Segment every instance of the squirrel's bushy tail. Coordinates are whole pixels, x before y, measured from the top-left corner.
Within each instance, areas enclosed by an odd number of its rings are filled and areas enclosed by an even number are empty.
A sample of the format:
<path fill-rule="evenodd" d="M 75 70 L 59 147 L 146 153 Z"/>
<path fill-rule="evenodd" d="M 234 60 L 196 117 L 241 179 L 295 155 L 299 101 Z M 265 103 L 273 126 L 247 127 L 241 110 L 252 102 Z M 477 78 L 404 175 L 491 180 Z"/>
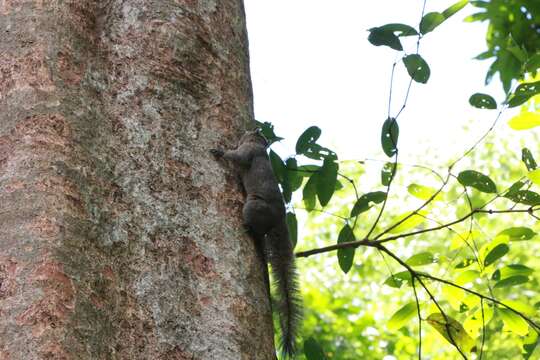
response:
<path fill-rule="evenodd" d="M 302 303 L 299 291 L 298 279 L 295 265 L 292 245 L 290 241 L 286 222 L 284 221 L 267 234 L 269 255 L 268 259 L 270 263 L 276 292 L 276 305 L 275 310 L 278 312 L 281 331 L 281 338 L 280 349 L 284 358 L 292 358 L 296 350 L 296 341 L 302 316 Z"/>

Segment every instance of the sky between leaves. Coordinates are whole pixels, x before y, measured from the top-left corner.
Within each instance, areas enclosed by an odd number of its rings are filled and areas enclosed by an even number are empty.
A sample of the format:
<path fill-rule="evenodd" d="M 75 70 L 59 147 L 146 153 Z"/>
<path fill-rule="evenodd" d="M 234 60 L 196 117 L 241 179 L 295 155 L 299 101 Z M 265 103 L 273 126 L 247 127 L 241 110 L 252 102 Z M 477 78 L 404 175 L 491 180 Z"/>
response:
<path fill-rule="evenodd" d="M 384 0 L 370 1 L 346 0 L 330 1 L 326 0 L 245 0 L 255 104 L 256 120 L 273 122 L 279 135 L 288 139 L 284 143 L 273 146 L 284 158 L 293 153 L 293 147 L 297 138 L 307 126 L 316 125 L 322 129 L 321 144 L 334 148 L 342 159 L 386 158 L 380 148 L 380 129 L 387 115 L 390 75 L 393 62 L 397 60 L 395 52 L 387 47 L 374 47 L 367 40 L 369 28 L 395 22 L 418 26 L 423 1 Z M 468 6 L 424 38 L 421 43 L 420 52 L 431 68 L 431 78 L 426 85 L 414 83 L 406 109 L 400 118 L 400 158 L 416 162 L 429 153 L 423 164 L 437 166 L 456 158 L 482 134 L 487 130 L 495 118 L 496 110 L 489 111 L 474 109 L 468 103 L 469 97 L 476 92 L 491 93 L 499 103 L 504 99 L 499 81 L 495 81 L 486 89 L 483 82 L 490 62 L 471 59 L 485 49 L 486 23 L 464 23 L 463 19 L 474 11 L 473 6 Z M 395 77 L 392 112 L 394 116 L 402 105 L 409 78 L 402 63 L 398 63 Z M 426 11 L 442 11 L 456 1 L 428 1 Z M 415 40 L 412 36 L 404 45 L 407 53 L 414 53 Z M 510 111 L 505 113 L 501 127 L 507 127 L 506 121 L 514 112 Z"/>

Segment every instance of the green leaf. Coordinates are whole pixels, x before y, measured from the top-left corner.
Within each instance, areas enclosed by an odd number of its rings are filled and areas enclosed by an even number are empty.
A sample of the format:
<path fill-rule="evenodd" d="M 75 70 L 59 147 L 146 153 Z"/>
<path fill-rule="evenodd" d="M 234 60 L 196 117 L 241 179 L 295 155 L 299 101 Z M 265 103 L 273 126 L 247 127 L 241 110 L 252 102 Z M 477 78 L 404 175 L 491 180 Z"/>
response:
<path fill-rule="evenodd" d="M 405 220 L 395 227 L 388 232 L 393 234 L 402 233 L 412 229 L 418 226 L 426 220 L 425 217 L 427 215 L 427 211 L 420 210 L 416 213 L 411 215 L 411 212 L 408 212 L 397 217 L 393 219 L 392 224 L 398 223 L 407 217 L 407 220 Z"/>
<path fill-rule="evenodd" d="M 474 57 L 473 59 L 478 60 L 485 60 L 495 56 L 492 50 L 488 50 Z"/>
<path fill-rule="evenodd" d="M 430 69 L 428 65 L 424 59 L 420 55 L 416 54 L 412 54 L 403 58 L 403 61 L 408 73 L 414 81 L 425 84 L 429 80 L 430 74 Z"/>
<path fill-rule="evenodd" d="M 339 264 L 341 269 L 346 275 L 352 266 L 355 252 L 355 248 L 345 248 L 343 249 L 338 249 L 337 254 Z M 354 235 L 350 227 L 347 223 L 341 230 L 338 237 L 338 244 L 354 241 L 355 239 Z"/>
<path fill-rule="evenodd" d="M 296 145 L 296 154 L 304 154 L 309 149 L 310 145 L 315 143 L 321 135 L 321 129 L 316 126 L 311 126 L 302 133 L 298 139 Z"/>
<path fill-rule="evenodd" d="M 295 214 L 291 212 L 287 212 L 286 217 L 286 222 L 288 227 L 289 235 L 292 244 L 294 249 L 297 243 L 297 237 L 298 232 L 297 230 L 298 228 L 296 215 Z"/>
<path fill-rule="evenodd" d="M 391 287 L 398 288 L 402 286 L 404 282 L 411 282 L 411 276 L 409 272 L 407 271 L 401 271 L 403 272 L 396 273 L 387 278 L 384 283 L 385 284 Z"/>
<path fill-rule="evenodd" d="M 407 260 L 405 261 L 408 265 L 413 266 L 420 266 L 430 264 L 437 262 L 437 260 L 433 254 L 429 252 L 422 252 L 412 256 Z"/>
<path fill-rule="evenodd" d="M 535 331 L 531 331 L 523 340 L 523 356 L 524 360 L 529 360 L 532 355 L 537 345 L 538 345 L 539 339 L 538 333 Z"/>
<path fill-rule="evenodd" d="M 304 341 L 304 355 L 306 356 L 307 360 L 325 360 L 327 359 L 322 348 L 318 343 L 313 337 L 311 337 Z"/>
<path fill-rule="evenodd" d="M 488 252 L 484 259 L 484 266 L 487 266 L 486 267 L 490 265 L 508 253 L 509 249 L 509 245 L 502 243 L 497 245 L 492 249 Z"/>
<path fill-rule="evenodd" d="M 515 276 L 511 276 L 502 280 L 498 281 L 494 286 L 494 288 L 498 288 L 509 287 L 522 284 L 528 282 L 529 278 L 526 276 L 521 275 L 517 275 Z"/>
<path fill-rule="evenodd" d="M 539 70 L 540 68 L 540 52 L 537 53 L 529 58 L 524 67 L 527 72 L 533 73 Z"/>
<path fill-rule="evenodd" d="M 496 270 L 492 275 L 492 280 L 498 281 L 502 279 L 506 279 L 515 276 L 527 276 L 533 274 L 534 270 L 524 265 L 520 264 L 513 264 L 506 266 Z"/>
<path fill-rule="evenodd" d="M 447 19 L 465 7 L 469 2 L 468 0 L 461 0 L 452 5 L 445 10 L 443 11 L 442 15 Z"/>
<path fill-rule="evenodd" d="M 534 316 L 537 312 L 536 308 L 533 306 L 519 301 L 513 300 L 504 300 L 503 303 L 513 309 L 525 315 L 530 317 Z"/>
<path fill-rule="evenodd" d="M 302 184 L 303 180 L 302 176 L 298 170 L 297 162 L 295 158 L 288 158 L 285 163 L 285 168 L 284 179 L 281 184 L 282 184 L 283 196 L 286 203 L 290 203 L 292 197 L 292 193 L 298 189 Z"/>
<path fill-rule="evenodd" d="M 469 99 L 469 103 L 474 107 L 481 109 L 495 109 L 497 108 L 497 104 L 493 97 L 489 95 L 481 93 L 474 93 Z"/>
<path fill-rule="evenodd" d="M 468 334 L 473 338 L 477 338 L 484 327 L 484 326 L 488 324 L 492 318 L 494 312 L 493 307 L 483 305 L 483 311 L 481 307 L 478 309 L 464 321 L 463 325 Z"/>
<path fill-rule="evenodd" d="M 438 190 L 433 188 L 413 183 L 409 185 L 407 189 L 410 194 L 415 197 L 422 200 L 429 200 L 434 194 L 438 192 Z M 436 201 L 442 201 L 443 199 L 442 194 L 438 193 L 434 198 L 433 200 Z"/>
<path fill-rule="evenodd" d="M 281 158 L 274 151 L 270 150 L 269 155 L 270 160 L 274 174 L 279 182 L 282 183 L 284 179 L 285 170 L 285 166 Z"/>
<path fill-rule="evenodd" d="M 540 93 L 540 81 L 529 83 L 524 83 L 518 86 L 514 92 L 510 97 L 508 101 L 509 108 L 515 107 L 521 105 L 527 101 L 532 97 Z"/>
<path fill-rule="evenodd" d="M 321 167 L 317 165 L 303 165 L 296 168 L 298 169 L 297 172 L 300 176 L 305 177 L 310 177 L 315 173 L 319 171 Z"/>
<path fill-rule="evenodd" d="M 335 190 L 338 172 L 338 164 L 334 161 L 329 159 L 325 159 L 322 167 L 317 177 L 316 187 L 317 191 L 317 196 L 322 207 L 326 206 L 332 197 Z"/>
<path fill-rule="evenodd" d="M 427 322 L 434 328 L 451 344 L 458 347 L 462 352 L 467 353 L 472 351 L 475 345 L 475 341 L 467 333 L 463 327 L 459 322 L 447 315 L 445 316 L 440 313 L 432 313 L 427 318 Z"/>
<path fill-rule="evenodd" d="M 381 171 L 381 182 L 383 186 L 388 186 L 391 182 L 393 178 L 395 175 L 397 167 L 397 164 L 391 162 L 387 162 L 389 163 L 386 163 Z"/>
<path fill-rule="evenodd" d="M 446 19 L 444 15 L 438 12 L 431 12 L 426 14 L 425 14 L 422 19 L 420 25 L 420 31 L 422 34 L 426 34 L 432 31 L 443 22 L 446 20 Z"/>
<path fill-rule="evenodd" d="M 412 27 L 408 25 L 399 23 L 391 23 L 378 27 L 379 30 L 386 31 L 390 31 L 394 33 L 398 32 L 397 36 L 401 37 L 402 36 L 407 36 L 418 35 L 418 32 Z"/>
<path fill-rule="evenodd" d="M 417 306 L 415 302 L 410 302 L 401 308 L 393 314 L 388 323 L 388 328 L 391 332 L 399 329 L 406 325 L 412 318 L 416 316 L 417 312 Z"/>
<path fill-rule="evenodd" d="M 301 174 L 297 165 L 297 160 L 294 158 L 288 158 L 285 163 L 286 167 L 286 176 L 291 187 L 291 191 L 296 191 L 301 186 L 303 179 L 302 175 Z"/>
<path fill-rule="evenodd" d="M 528 325 L 526 321 L 518 315 L 512 311 L 508 309 L 504 308 L 498 308 L 497 310 L 501 317 L 506 328 L 511 331 L 521 336 L 527 335 L 528 331 Z"/>
<path fill-rule="evenodd" d="M 461 269 L 466 268 L 475 263 L 476 263 L 476 259 L 474 258 L 468 258 L 464 259 L 455 266 L 456 269 Z"/>
<path fill-rule="evenodd" d="M 508 197 L 513 196 L 522 188 L 522 187 L 526 185 L 526 182 L 524 181 L 518 181 L 513 184 L 512 185 L 504 195 L 504 197 L 510 198 Z"/>
<path fill-rule="evenodd" d="M 357 201 L 351 211 L 350 217 L 355 217 L 364 212 L 368 210 L 372 207 L 372 203 L 380 204 L 386 199 L 387 193 L 380 191 L 373 192 L 367 193 L 361 196 Z"/>
<path fill-rule="evenodd" d="M 527 205 L 534 206 L 540 204 L 540 196 L 538 193 L 528 190 L 520 190 L 510 193 L 506 194 L 505 197 L 517 203 L 521 203 Z"/>
<path fill-rule="evenodd" d="M 532 182 L 537 185 L 540 185 L 540 169 L 538 169 L 536 170 L 530 171 L 527 175 L 527 176 L 531 181 Z"/>
<path fill-rule="evenodd" d="M 311 143 L 306 150 L 301 154 L 311 159 L 318 160 L 328 159 L 332 160 L 336 160 L 338 158 L 337 157 L 336 153 L 329 149 L 321 146 L 321 145 L 315 143 Z"/>
<path fill-rule="evenodd" d="M 399 127 L 397 121 L 393 118 L 388 118 L 383 124 L 381 138 L 381 142 L 384 153 L 389 157 L 391 157 L 397 153 L 397 146 L 399 134 Z"/>
<path fill-rule="evenodd" d="M 271 123 L 267 122 L 260 122 L 256 120 L 255 121 L 255 122 L 260 130 L 263 137 L 267 140 L 269 145 L 273 143 L 278 141 L 283 140 L 283 138 L 278 136 L 274 133 L 274 127 Z"/>
<path fill-rule="evenodd" d="M 462 286 L 475 280 L 479 278 L 480 276 L 480 272 L 475 270 L 467 270 L 463 272 L 459 274 L 459 275 L 456 279 L 456 284 Z"/>
<path fill-rule="evenodd" d="M 523 162 L 526 166 L 528 171 L 532 171 L 536 169 L 537 168 L 537 164 L 531 152 L 528 148 L 523 148 L 522 151 L 522 160 Z"/>
<path fill-rule="evenodd" d="M 458 180 L 462 185 L 472 187 L 482 192 L 489 193 L 496 193 L 497 191 L 495 183 L 487 176 L 481 173 L 474 170 L 467 170 L 461 172 L 458 176 Z"/>
<path fill-rule="evenodd" d="M 317 187 L 316 185 L 317 181 L 318 173 L 314 173 L 309 179 L 303 189 L 303 200 L 305 208 L 309 212 L 315 208 L 316 204 L 316 199 Z"/>
<path fill-rule="evenodd" d="M 524 111 L 519 114 L 515 116 L 508 121 L 508 125 L 514 130 L 527 130 L 535 127 L 540 126 L 540 112 L 534 112 Z"/>
<path fill-rule="evenodd" d="M 529 240 L 533 238 L 536 234 L 533 230 L 527 227 L 510 227 L 500 232 L 498 235 L 504 235 L 508 236 L 510 241 L 518 241 Z"/>
<path fill-rule="evenodd" d="M 387 46 L 395 50 L 401 51 L 403 48 L 401 43 L 398 37 L 391 31 L 387 30 L 383 30 L 379 28 L 372 28 L 368 37 L 368 41 L 372 44 L 376 46 Z"/>

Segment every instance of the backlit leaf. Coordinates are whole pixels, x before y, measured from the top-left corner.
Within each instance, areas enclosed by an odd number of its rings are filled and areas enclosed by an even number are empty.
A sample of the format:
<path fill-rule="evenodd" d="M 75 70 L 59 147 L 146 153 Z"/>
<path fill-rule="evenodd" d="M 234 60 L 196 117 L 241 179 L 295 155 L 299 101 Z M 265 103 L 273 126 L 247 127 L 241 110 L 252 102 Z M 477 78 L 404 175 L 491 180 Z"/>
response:
<path fill-rule="evenodd" d="M 467 318 L 463 324 L 464 328 L 467 332 L 473 339 L 479 336 L 480 332 L 484 326 L 488 324 L 492 318 L 494 313 L 493 307 L 487 306 L 489 305 L 484 304 L 483 308 L 484 309 L 480 308 L 474 312 L 471 316 Z"/>
<path fill-rule="evenodd" d="M 447 19 L 459 11 L 466 6 L 469 2 L 469 0 L 460 0 L 443 11 L 443 16 Z"/>
<path fill-rule="evenodd" d="M 399 329 L 404 326 L 413 318 L 417 315 L 417 306 L 415 302 L 410 302 L 394 313 L 390 319 L 388 323 L 388 328 L 391 332 Z"/>
<path fill-rule="evenodd" d="M 425 14 L 422 19 L 420 25 L 420 31 L 422 34 L 426 34 L 432 31 L 443 22 L 446 20 L 446 19 L 444 15 L 438 12 L 431 12 L 426 14 Z"/>
<path fill-rule="evenodd" d="M 411 283 L 411 276 L 409 272 L 407 271 L 401 271 L 403 272 L 396 273 L 387 278 L 384 284 L 388 285 L 388 286 L 396 288 L 400 288 L 403 284 L 405 282 Z"/>
<path fill-rule="evenodd" d="M 437 262 L 437 260 L 433 254 L 429 252 L 424 252 L 413 255 L 409 259 L 405 261 L 408 265 L 413 266 L 420 266 L 430 264 Z"/>
<path fill-rule="evenodd" d="M 537 170 L 530 171 L 527 175 L 527 176 L 534 184 L 539 185 L 540 185 L 540 169 L 535 169 Z"/>
<path fill-rule="evenodd" d="M 413 183 L 409 185 L 407 189 L 410 194 L 415 197 L 422 200 L 427 200 L 431 198 L 438 190 L 433 188 Z M 438 193 L 434 198 L 433 200 L 436 201 L 442 201 L 443 199 L 442 194 Z"/>
<path fill-rule="evenodd" d="M 503 300 L 505 301 L 501 301 L 506 305 L 507 305 L 513 309 L 523 314 L 531 317 L 535 315 L 537 311 L 534 306 L 518 301 L 514 300 L 513 300 Z"/>
<path fill-rule="evenodd" d="M 475 230 L 465 232 L 461 233 L 456 233 L 456 235 L 452 237 L 450 245 L 450 250 L 454 250 L 467 246 L 471 246 L 471 245 L 474 241 L 474 240 L 482 237 L 482 235 L 479 231 Z"/>
<path fill-rule="evenodd" d="M 462 352 L 467 353 L 471 352 L 475 346 L 475 342 L 473 338 L 471 338 L 459 322 L 447 315 L 445 316 L 440 313 L 432 313 L 427 317 L 427 322 L 434 328 L 451 344 L 458 347 Z"/>
<path fill-rule="evenodd" d="M 472 282 L 480 277 L 480 272 L 475 270 L 467 270 L 461 273 L 460 273 L 456 279 L 456 284 L 462 286 L 468 283 Z"/>
<path fill-rule="evenodd" d="M 402 222 L 397 226 L 388 232 L 391 233 L 401 233 L 414 228 L 418 226 L 426 220 L 425 217 L 428 213 L 422 210 L 416 213 L 411 215 L 411 212 L 406 213 L 399 216 L 395 218 L 391 223 L 394 224 L 399 222 L 406 218 L 408 218 Z"/>
<path fill-rule="evenodd" d="M 497 310 L 499 315 L 500 315 L 506 329 L 515 333 L 521 336 L 527 335 L 528 331 L 528 323 L 522 318 L 511 310 L 504 308 L 498 308 Z"/>
<path fill-rule="evenodd" d="M 524 111 L 509 120 L 508 125 L 514 130 L 525 130 L 533 128 L 540 125 L 540 112 L 534 112 Z"/>

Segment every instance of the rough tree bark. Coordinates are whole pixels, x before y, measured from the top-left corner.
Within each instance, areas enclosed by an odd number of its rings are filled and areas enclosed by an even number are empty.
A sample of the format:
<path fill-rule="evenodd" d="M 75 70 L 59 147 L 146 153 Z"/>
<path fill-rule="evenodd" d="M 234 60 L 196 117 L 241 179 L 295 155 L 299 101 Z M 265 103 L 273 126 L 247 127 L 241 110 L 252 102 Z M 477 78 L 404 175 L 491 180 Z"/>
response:
<path fill-rule="evenodd" d="M 217 146 L 232 147 L 253 116 L 244 14 L 242 0 L 0 0 L 0 359 L 273 359 L 273 337 L 271 319 L 261 268 L 252 243 L 243 231 L 240 218 L 242 198 L 235 176 L 211 157 L 207 149 Z"/>

